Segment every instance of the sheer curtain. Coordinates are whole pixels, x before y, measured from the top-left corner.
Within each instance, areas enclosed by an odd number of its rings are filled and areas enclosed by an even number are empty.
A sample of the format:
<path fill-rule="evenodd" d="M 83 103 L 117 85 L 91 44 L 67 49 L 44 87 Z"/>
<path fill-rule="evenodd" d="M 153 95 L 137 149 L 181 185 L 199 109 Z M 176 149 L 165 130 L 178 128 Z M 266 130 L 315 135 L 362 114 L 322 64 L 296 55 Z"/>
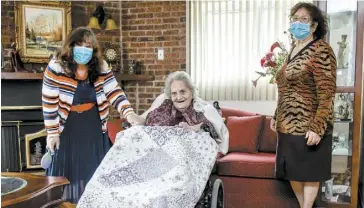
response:
<path fill-rule="evenodd" d="M 255 71 L 262 71 L 260 64 L 260 60 L 268 51 L 273 43 L 278 40 L 284 42 L 288 49 L 289 43 L 289 37 L 283 33 L 289 29 L 289 9 L 296 4 L 299 0 L 269 0 L 265 1 L 253 0 L 249 0 L 227 1 L 190 1 L 188 17 L 189 21 L 189 67 L 188 69 L 194 82 L 196 83 L 199 95 L 202 99 L 209 100 L 274 100 L 276 97 L 276 86 L 268 83 L 270 78 L 261 78 L 255 88 L 251 82 L 258 77 Z"/>

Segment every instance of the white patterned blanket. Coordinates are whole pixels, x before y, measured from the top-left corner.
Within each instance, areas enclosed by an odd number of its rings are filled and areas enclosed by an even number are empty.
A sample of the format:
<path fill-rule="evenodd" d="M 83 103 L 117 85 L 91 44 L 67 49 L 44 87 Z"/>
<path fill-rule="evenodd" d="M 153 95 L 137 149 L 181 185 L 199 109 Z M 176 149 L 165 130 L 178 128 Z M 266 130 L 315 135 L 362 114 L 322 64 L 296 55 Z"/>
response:
<path fill-rule="evenodd" d="M 82 208 L 108 208 L 125 207 L 136 208 L 140 207 L 147 208 L 193 208 L 196 204 L 201 196 L 215 162 L 218 150 L 218 146 L 215 141 L 211 138 L 207 132 L 195 132 L 177 127 L 147 126 L 135 126 L 122 132 L 118 133 L 115 143 L 107 154 L 90 181 L 87 185 L 77 207 Z"/>

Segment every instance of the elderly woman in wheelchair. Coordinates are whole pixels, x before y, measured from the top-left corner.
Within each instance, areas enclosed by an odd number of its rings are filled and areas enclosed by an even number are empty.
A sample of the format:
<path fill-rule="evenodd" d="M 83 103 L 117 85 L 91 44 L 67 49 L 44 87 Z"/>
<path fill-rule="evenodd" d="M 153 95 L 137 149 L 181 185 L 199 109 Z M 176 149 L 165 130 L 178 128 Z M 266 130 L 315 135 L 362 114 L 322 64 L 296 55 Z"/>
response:
<path fill-rule="evenodd" d="M 131 207 L 135 208 L 140 207 L 186 208 L 201 207 L 223 207 L 222 186 L 220 179 L 213 180 L 210 175 L 213 170 L 218 152 L 226 154 L 228 150 L 228 142 L 229 136 L 228 131 L 221 117 L 215 108 L 195 95 L 195 88 L 186 72 L 179 71 L 171 74 L 167 77 L 164 92 L 153 103 L 150 109 L 143 114 L 146 119 L 145 126 L 134 126 L 119 133 L 113 146 L 107 154 L 87 185 L 77 207 Z"/>

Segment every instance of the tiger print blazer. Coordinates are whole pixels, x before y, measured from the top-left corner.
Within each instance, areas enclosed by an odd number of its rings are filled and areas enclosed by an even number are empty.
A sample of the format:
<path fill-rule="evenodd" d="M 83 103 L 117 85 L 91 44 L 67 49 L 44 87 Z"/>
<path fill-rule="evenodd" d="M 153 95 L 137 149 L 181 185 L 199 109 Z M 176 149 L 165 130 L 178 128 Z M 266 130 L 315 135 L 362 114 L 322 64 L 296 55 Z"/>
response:
<path fill-rule="evenodd" d="M 332 133 L 333 125 L 333 111 L 336 86 L 336 57 L 330 45 L 320 38 L 319 40 L 314 40 L 305 47 L 293 57 L 289 55 L 285 63 L 276 75 L 276 80 L 278 88 L 278 102 L 276 111 L 274 116 L 277 126 L 277 131 L 287 134 L 298 135 L 305 135 L 307 131 L 312 131 L 321 136 Z"/>

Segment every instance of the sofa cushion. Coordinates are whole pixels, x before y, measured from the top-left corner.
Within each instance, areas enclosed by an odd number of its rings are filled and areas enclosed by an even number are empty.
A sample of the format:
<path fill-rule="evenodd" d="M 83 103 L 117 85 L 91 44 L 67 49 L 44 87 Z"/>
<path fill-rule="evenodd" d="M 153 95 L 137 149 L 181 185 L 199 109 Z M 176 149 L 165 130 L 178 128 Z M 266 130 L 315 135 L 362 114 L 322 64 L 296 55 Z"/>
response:
<path fill-rule="evenodd" d="M 275 153 L 276 152 L 277 138 L 277 133 L 271 130 L 270 127 L 270 122 L 272 118 L 272 117 L 267 116 L 265 119 L 262 131 L 261 138 L 260 136 L 258 151 L 263 152 Z"/>
<path fill-rule="evenodd" d="M 122 125 L 122 120 L 120 119 L 109 119 L 107 122 L 108 135 L 112 143 L 113 144 L 115 140 L 116 134 L 123 130 Z"/>
<path fill-rule="evenodd" d="M 247 153 L 233 152 L 226 155 L 218 160 L 218 175 L 225 176 L 251 177 L 254 178 L 275 178 L 275 154 L 271 153 Z"/>
<path fill-rule="evenodd" d="M 227 118 L 233 116 L 243 117 L 244 116 L 253 116 L 258 114 L 254 113 L 253 113 L 237 109 L 231 108 L 222 108 L 224 107 L 221 108 L 222 112 L 222 117 Z"/>
<path fill-rule="evenodd" d="M 264 121 L 264 116 L 253 116 L 239 117 L 231 116 L 233 117 L 228 117 L 227 122 L 227 127 L 229 131 L 229 152 L 246 152 L 250 153 L 257 152 L 259 139 L 260 133 L 261 135 L 262 124 Z"/>

